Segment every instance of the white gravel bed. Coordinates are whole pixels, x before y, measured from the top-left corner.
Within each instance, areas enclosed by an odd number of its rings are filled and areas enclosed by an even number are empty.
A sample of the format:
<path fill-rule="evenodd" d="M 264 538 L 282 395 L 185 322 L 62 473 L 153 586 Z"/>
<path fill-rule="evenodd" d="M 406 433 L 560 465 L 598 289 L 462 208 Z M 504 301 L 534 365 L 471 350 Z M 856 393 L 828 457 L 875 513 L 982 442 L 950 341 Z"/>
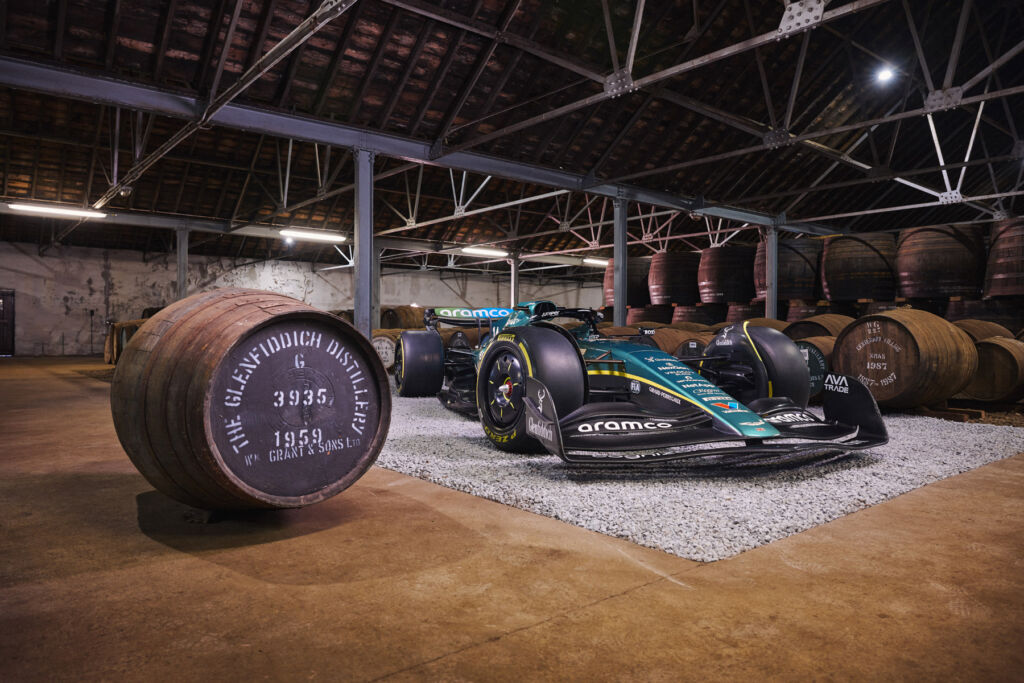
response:
<path fill-rule="evenodd" d="M 697 561 L 713 561 L 729 557 L 886 500 L 926 484 L 1024 452 L 1024 428 L 951 422 L 928 417 L 886 416 L 891 441 L 886 446 L 855 454 L 837 461 L 772 472 L 714 474 L 667 465 L 656 468 L 601 470 L 568 465 L 555 456 L 507 454 L 491 447 L 478 422 L 444 410 L 436 399 L 411 399 L 394 396 L 390 432 L 376 465 L 455 489 Z"/>

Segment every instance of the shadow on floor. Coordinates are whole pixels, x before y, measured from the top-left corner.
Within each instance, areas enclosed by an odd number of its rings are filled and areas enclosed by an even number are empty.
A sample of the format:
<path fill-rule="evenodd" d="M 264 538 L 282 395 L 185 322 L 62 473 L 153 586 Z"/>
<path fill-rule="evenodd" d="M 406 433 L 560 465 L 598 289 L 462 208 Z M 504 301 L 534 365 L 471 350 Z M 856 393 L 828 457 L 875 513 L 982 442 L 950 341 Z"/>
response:
<path fill-rule="evenodd" d="M 217 512 L 207 514 L 173 500 L 153 490 L 136 496 L 138 527 L 144 535 L 169 548 L 268 583 L 299 585 L 323 585 L 354 582 L 420 572 L 430 568 L 462 561 L 476 553 L 483 544 L 481 536 L 464 525 L 412 499 L 391 491 L 357 487 L 329 500 L 301 509 Z M 421 538 L 441 534 L 448 542 L 423 544 Z"/>

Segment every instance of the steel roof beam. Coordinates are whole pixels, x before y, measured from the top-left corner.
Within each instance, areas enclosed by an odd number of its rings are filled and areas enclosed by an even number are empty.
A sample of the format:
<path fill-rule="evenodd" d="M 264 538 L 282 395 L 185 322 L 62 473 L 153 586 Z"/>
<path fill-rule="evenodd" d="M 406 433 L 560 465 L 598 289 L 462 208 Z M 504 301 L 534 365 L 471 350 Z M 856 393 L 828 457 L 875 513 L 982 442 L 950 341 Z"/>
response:
<path fill-rule="evenodd" d="M 494 157 L 474 152 L 459 152 L 446 155 L 441 163 L 429 161 L 430 143 L 331 121 L 326 121 L 228 103 L 219 109 L 206 123 L 257 133 L 343 147 L 356 147 L 370 150 L 379 155 L 565 189 L 582 190 L 602 196 L 615 197 L 687 211 L 699 211 L 709 215 L 765 225 L 776 223 L 779 218 L 766 213 L 722 206 L 705 207 L 699 200 L 635 186 L 615 183 L 589 184 L 594 181 L 586 176 Z M 200 108 L 195 98 L 166 90 L 0 56 L 0 85 L 100 104 L 132 108 L 177 118 L 194 119 Z M 834 230 L 821 226 L 802 226 L 807 230 L 820 234 L 832 234 Z"/>

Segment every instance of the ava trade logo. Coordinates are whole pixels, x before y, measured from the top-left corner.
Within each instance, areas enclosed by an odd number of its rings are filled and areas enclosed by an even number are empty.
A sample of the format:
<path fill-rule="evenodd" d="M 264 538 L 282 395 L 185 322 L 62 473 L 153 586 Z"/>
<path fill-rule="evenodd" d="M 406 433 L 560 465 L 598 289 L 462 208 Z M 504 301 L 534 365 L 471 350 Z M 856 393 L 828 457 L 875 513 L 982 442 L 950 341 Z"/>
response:
<path fill-rule="evenodd" d="M 489 319 L 506 318 L 512 315 L 512 309 L 504 308 L 484 308 L 480 309 L 458 308 L 439 308 L 434 310 L 437 316 L 446 318 Z"/>
<path fill-rule="evenodd" d="M 739 409 L 740 405 L 738 402 L 729 401 L 731 402 L 717 402 L 711 403 L 711 405 L 720 408 L 727 410 L 735 410 Z"/>

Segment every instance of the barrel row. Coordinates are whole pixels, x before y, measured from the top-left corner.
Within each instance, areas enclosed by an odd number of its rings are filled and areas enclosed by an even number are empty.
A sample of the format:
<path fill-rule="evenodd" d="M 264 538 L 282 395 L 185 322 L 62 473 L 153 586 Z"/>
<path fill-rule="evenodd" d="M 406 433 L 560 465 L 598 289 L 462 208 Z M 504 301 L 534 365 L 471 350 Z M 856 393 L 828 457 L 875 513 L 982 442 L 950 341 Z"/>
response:
<path fill-rule="evenodd" d="M 385 368 L 389 372 L 393 371 L 397 347 L 405 328 L 394 328 L 390 329 L 376 329 L 371 332 L 371 343 Z M 489 327 L 482 328 L 442 328 L 436 331 L 440 334 L 445 348 L 459 348 L 470 349 L 479 345 L 482 337 L 489 333 Z"/>
<path fill-rule="evenodd" d="M 1011 330 L 997 323 L 985 320 L 963 319 L 952 323 L 926 311 L 904 307 L 855 318 L 839 314 L 823 314 L 787 324 L 773 319 L 755 318 L 745 321 L 751 325 L 769 326 L 781 331 L 795 341 L 806 361 L 811 375 L 812 397 L 821 394 L 826 373 L 833 371 L 854 376 L 867 386 L 880 405 L 896 408 L 936 405 L 950 398 L 961 397 L 987 401 L 1012 402 L 1024 397 L 1024 328 L 1015 337 Z M 724 322 L 708 326 L 692 323 L 647 323 L 619 328 L 607 327 L 601 331 L 607 335 L 623 336 L 655 345 L 679 358 L 698 357 L 717 330 L 730 323 Z M 640 326 L 655 329 L 652 335 L 639 335 Z"/>
<path fill-rule="evenodd" d="M 777 299 L 782 300 L 816 301 L 823 298 L 829 302 L 892 301 L 898 297 L 910 299 L 975 300 L 1024 297 L 1024 219 L 997 222 L 991 230 L 987 254 L 983 230 L 972 227 L 941 226 L 905 229 L 898 234 L 877 232 L 778 241 L 777 254 Z M 767 298 L 765 243 L 755 246 L 725 245 L 694 252 L 660 252 L 649 258 L 629 258 L 627 265 L 627 306 L 639 308 L 648 306 L 714 304 L 742 304 Z M 614 306 L 614 261 L 610 261 L 604 276 L 605 305 Z"/>

